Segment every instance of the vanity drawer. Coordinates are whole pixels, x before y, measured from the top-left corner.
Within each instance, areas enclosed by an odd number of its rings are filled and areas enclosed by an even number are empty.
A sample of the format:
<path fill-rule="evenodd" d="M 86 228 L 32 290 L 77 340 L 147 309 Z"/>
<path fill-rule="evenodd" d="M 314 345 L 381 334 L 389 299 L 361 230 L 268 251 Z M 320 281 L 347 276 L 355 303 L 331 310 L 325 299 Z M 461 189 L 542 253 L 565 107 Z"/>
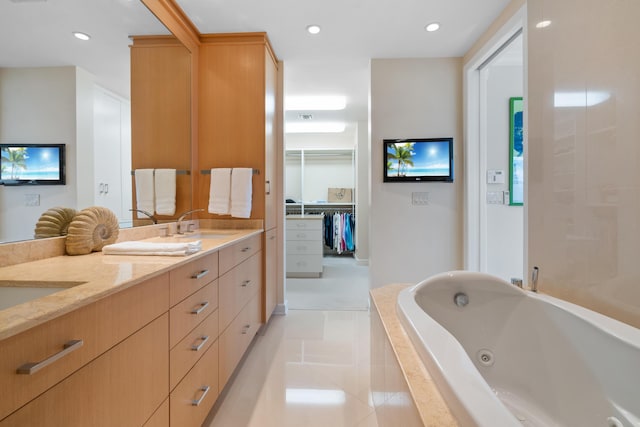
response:
<path fill-rule="evenodd" d="M 218 305 L 218 281 L 215 280 L 170 309 L 170 333 L 169 337 L 170 345 L 172 349 L 177 343 L 183 339 L 185 335 L 200 323 L 211 313 L 217 309 Z"/>
<path fill-rule="evenodd" d="M 170 389 L 172 390 L 180 381 L 218 337 L 218 317 L 219 309 L 212 313 L 181 340 L 170 352 Z"/>
<path fill-rule="evenodd" d="M 219 255 L 219 274 L 221 275 L 256 253 L 261 250 L 261 234 L 257 234 L 242 241 L 232 246 L 220 250 Z"/>
<path fill-rule="evenodd" d="M 0 383 L 4 390 L 10 390 L 0 401 L 0 420 L 7 415 L 71 374 L 169 309 L 169 275 L 165 273 L 76 310 L 0 342 Z M 17 369 L 27 363 L 41 362 L 47 360 L 52 362 L 30 374 L 18 374 Z M 75 340 L 81 340 L 82 344 L 77 344 L 64 350 L 64 345 Z M 56 359 L 55 355 L 62 356 Z"/>
<path fill-rule="evenodd" d="M 218 341 L 216 340 L 186 376 L 170 394 L 170 425 L 182 427 L 200 427 L 219 395 L 218 382 Z"/>
<path fill-rule="evenodd" d="M 160 407 L 159 407 L 144 425 L 143 427 L 169 427 L 169 398 L 167 397 Z"/>
<path fill-rule="evenodd" d="M 218 277 L 218 253 L 215 252 L 176 268 L 169 272 L 170 278 L 170 305 L 173 306 L 194 292 Z"/>
<path fill-rule="evenodd" d="M 221 276 L 219 280 L 220 316 L 220 330 L 224 330 L 228 326 L 238 313 L 246 304 L 261 288 L 261 254 L 260 253 L 251 257 L 230 271 Z"/>

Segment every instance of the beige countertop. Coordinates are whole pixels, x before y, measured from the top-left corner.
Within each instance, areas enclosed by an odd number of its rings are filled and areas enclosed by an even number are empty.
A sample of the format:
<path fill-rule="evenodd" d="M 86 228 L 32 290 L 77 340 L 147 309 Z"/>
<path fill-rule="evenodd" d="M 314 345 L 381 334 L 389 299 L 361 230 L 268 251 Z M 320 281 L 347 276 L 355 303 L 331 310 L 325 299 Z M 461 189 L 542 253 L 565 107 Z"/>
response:
<path fill-rule="evenodd" d="M 17 264 L 0 268 L 0 282 L 5 286 L 13 284 L 20 285 L 40 283 L 43 287 L 52 282 L 63 282 L 68 285 L 79 282 L 83 283 L 42 297 L 10 307 L 0 311 L 0 341 L 109 295 L 161 274 L 176 267 L 231 245 L 254 235 L 262 233 L 263 229 L 201 230 L 196 231 L 223 234 L 233 232 L 227 236 L 216 238 L 198 238 L 196 233 L 193 237 L 155 237 L 143 240 L 150 242 L 190 242 L 201 240 L 202 250 L 194 254 L 186 256 L 151 256 L 105 255 L 100 252 L 95 252 L 87 255 L 71 256 L 64 255 Z"/>
<path fill-rule="evenodd" d="M 451 413 L 448 407 L 402 326 L 396 314 L 396 304 L 398 293 L 411 285 L 401 284 L 393 284 L 371 290 L 370 293 L 372 302 L 377 310 L 402 372 L 424 426 L 451 427 L 459 425 Z"/>

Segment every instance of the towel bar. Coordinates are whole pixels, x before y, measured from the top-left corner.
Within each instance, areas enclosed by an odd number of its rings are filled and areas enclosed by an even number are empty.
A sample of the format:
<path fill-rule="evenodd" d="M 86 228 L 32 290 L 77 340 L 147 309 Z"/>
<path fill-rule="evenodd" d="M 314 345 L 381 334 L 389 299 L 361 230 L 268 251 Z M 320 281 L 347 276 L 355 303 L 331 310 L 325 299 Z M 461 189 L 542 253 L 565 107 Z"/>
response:
<path fill-rule="evenodd" d="M 176 175 L 190 175 L 190 170 L 176 170 Z M 132 170 L 131 173 L 132 176 L 135 175 L 135 170 Z M 162 168 L 158 168 L 156 169 L 160 169 Z M 154 172 L 155 174 L 155 171 Z"/>
<path fill-rule="evenodd" d="M 200 171 L 201 176 L 202 175 L 210 175 L 211 173 L 211 169 L 204 169 Z M 258 169 L 253 169 L 253 173 L 254 175 L 258 175 L 260 174 L 260 170 Z"/>

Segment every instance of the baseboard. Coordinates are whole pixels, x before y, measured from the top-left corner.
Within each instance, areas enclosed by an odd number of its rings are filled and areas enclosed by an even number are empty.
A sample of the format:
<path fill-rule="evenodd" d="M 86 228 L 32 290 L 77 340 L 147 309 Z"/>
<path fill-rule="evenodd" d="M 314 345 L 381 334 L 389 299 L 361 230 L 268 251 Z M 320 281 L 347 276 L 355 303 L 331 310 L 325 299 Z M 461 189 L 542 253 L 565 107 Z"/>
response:
<path fill-rule="evenodd" d="M 356 261 L 356 265 L 368 266 L 369 264 L 369 260 L 367 259 L 361 259 L 354 255 L 354 257 Z"/>
<path fill-rule="evenodd" d="M 273 312 L 274 315 L 286 315 L 288 312 L 287 302 L 286 300 L 284 304 L 277 304 Z"/>

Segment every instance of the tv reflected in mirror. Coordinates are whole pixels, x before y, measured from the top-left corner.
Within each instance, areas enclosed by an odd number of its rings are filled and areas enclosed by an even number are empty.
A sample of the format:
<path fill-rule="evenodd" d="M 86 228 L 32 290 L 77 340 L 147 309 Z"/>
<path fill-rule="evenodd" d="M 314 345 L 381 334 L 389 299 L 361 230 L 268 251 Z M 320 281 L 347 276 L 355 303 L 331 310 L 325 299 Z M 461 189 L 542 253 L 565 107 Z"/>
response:
<path fill-rule="evenodd" d="M 453 182 L 454 177 L 453 164 L 453 138 L 445 138 L 384 139 L 384 182 Z"/>
<path fill-rule="evenodd" d="M 0 183 L 5 186 L 12 185 L 65 185 L 65 144 L 0 144 Z"/>

